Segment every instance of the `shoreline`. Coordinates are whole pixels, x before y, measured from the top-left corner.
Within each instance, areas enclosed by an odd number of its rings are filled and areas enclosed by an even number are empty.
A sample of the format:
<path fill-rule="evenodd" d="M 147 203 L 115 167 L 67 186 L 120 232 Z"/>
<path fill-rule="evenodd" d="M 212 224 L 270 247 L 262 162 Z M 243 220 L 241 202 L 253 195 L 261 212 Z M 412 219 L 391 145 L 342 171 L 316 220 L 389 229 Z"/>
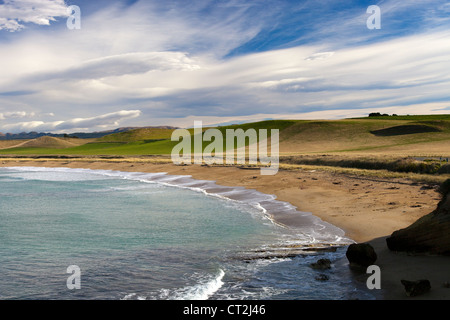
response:
<path fill-rule="evenodd" d="M 275 176 L 261 176 L 258 168 L 253 169 L 249 168 L 243 169 L 233 166 L 209 166 L 193 165 L 179 166 L 168 162 L 164 163 L 158 163 L 147 161 L 136 161 L 132 159 L 124 161 L 114 161 L 90 159 L 40 159 L 0 159 L 0 167 L 15 166 L 58 167 L 154 173 L 164 172 L 170 175 L 187 175 L 197 180 L 203 180 L 214 181 L 217 185 L 229 187 L 243 187 L 276 197 L 276 200 L 286 202 L 294 206 L 298 211 L 310 213 L 319 218 L 343 230 L 347 237 L 357 242 L 365 242 L 381 237 L 390 235 L 393 231 L 406 227 L 418 219 L 434 210 L 439 200 L 439 194 L 433 189 L 424 189 L 419 185 L 407 181 L 394 179 L 389 181 L 360 177 L 353 177 L 342 174 L 335 174 L 328 172 L 312 170 L 280 170 Z"/>
<path fill-rule="evenodd" d="M 164 172 L 170 175 L 190 176 L 196 180 L 214 181 L 218 186 L 235 187 L 243 187 L 256 190 L 261 193 L 276 196 L 276 200 L 289 203 L 298 211 L 310 213 L 323 221 L 344 230 L 346 237 L 358 242 L 368 242 L 373 245 L 379 257 L 376 263 L 382 269 L 382 297 L 387 300 L 398 299 L 450 299 L 450 289 L 444 288 L 442 284 L 450 280 L 450 257 L 412 256 L 390 252 L 385 245 L 385 238 L 394 231 L 408 226 L 420 217 L 433 211 L 440 199 L 436 191 L 404 180 L 381 181 L 367 178 L 349 176 L 320 171 L 290 170 L 280 170 L 275 176 L 261 176 L 259 170 L 245 170 L 231 166 L 223 167 L 194 165 L 178 166 L 171 163 L 159 163 L 129 159 L 125 161 L 97 161 L 87 158 L 80 161 L 69 159 L 22 159 L 1 159 L 0 166 L 5 167 L 23 166 L 81 168 L 99 170 L 110 170 L 153 173 Z M 407 298 L 399 279 L 413 280 L 428 278 L 432 283 L 432 291 L 426 295 L 413 298 Z M 366 281 L 368 274 L 355 274 L 355 278 L 362 282 Z"/>

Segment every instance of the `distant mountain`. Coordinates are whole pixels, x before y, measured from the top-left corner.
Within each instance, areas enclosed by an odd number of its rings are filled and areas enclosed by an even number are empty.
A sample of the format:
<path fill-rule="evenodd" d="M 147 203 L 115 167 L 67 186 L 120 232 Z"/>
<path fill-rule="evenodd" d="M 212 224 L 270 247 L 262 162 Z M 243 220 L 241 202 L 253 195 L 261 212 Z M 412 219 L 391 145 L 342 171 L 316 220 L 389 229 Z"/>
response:
<path fill-rule="evenodd" d="M 95 132 L 78 132 L 67 134 L 68 133 L 60 134 L 37 132 L 31 131 L 33 132 L 11 133 L 0 133 L 0 140 L 17 140 L 34 139 L 39 138 L 44 136 L 57 137 L 74 137 L 82 139 L 95 138 L 100 138 L 104 136 L 116 133 L 124 132 L 136 129 L 152 128 L 165 129 L 177 129 L 176 127 L 166 126 L 151 126 L 147 127 L 123 127 L 110 130 Z"/>

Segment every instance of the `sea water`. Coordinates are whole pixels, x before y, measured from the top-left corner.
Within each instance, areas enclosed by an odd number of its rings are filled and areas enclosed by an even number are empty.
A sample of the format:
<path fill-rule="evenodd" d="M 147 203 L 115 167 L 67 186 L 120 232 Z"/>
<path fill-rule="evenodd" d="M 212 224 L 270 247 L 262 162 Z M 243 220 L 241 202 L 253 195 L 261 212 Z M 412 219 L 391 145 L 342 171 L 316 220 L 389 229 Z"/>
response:
<path fill-rule="evenodd" d="M 299 212 L 289 204 L 277 201 L 275 197 L 242 188 L 222 187 L 210 181 L 198 181 L 185 176 L 171 176 L 164 173 L 137 173 L 101 170 L 54 168 L 15 167 L 0 169 L 0 299 L 233 299 L 359 299 L 372 297 L 355 283 L 344 259 L 346 239 L 341 230 L 325 223 L 309 214 Z M 333 252 L 300 255 L 286 258 L 270 254 L 271 250 L 291 246 L 313 246 L 321 243 L 343 245 Z M 278 224 L 270 213 L 281 210 L 304 217 L 304 227 L 291 228 Z M 321 258 L 329 258 L 333 264 L 332 269 L 319 271 L 311 268 L 310 264 Z M 74 275 L 68 269 L 69 265 L 78 267 L 79 290 L 68 285 Z M 317 280 L 325 275 L 328 281 Z"/>

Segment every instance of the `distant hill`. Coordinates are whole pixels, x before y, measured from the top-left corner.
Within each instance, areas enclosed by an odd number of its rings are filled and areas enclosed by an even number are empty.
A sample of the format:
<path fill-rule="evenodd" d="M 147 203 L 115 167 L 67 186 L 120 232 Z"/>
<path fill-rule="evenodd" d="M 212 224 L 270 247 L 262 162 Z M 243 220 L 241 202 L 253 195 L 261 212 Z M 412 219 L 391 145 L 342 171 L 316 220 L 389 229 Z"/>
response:
<path fill-rule="evenodd" d="M 20 147 L 25 148 L 63 148 L 74 147 L 78 145 L 62 138 L 60 138 L 47 136 L 43 136 L 26 142 L 20 145 Z"/>
<path fill-rule="evenodd" d="M 35 132 L 9 133 L 0 133 L 0 140 L 23 140 L 34 139 L 45 136 L 56 137 L 60 138 L 67 137 L 74 137 L 82 139 L 100 138 L 111 134 L 129 131 L 131 130 L 145 128 L 171 129 L 176 129 L 175 127 L 165 126 L 156 126 L 152 127 L 123 127 L 110 130 L 95 132 L 78 132 L 67 134 L 68 133 L 59 134 L 39 132 Z"/>

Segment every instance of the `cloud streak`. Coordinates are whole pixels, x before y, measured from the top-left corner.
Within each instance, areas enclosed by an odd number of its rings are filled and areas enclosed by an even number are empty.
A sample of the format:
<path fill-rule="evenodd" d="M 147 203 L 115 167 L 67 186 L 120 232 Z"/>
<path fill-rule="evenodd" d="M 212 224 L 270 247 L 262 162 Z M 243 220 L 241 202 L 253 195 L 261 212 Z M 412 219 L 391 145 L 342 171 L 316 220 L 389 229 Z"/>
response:
<path fill-rule="evenodd" d="M 2 5 L 0 3 L 0 30 L 4 29 L 11 32 L 19 31 L 25 28 L 25 24 L 30 23 L 38 25 L 50 25 L 50 21 L 54 21 L 59 17 L 68 17 L 67 6 L 64 0 L 4 0 Z"/>
<path fill-rule="evenodd" d="M 49 131 L 54 132 L 63 132 L 66 130 L 76 130 L 99 129 L 103 129 L 121 125 L 121 121 L 127 120 L 139 117 L 141 115 L 141 111 L 137 110 L 124 110 L 116 112 L 110 113 L 88 118 L 76 118 L 67 120 L 47 122 L 41 121 L 30 121 L 4 125 L 3 127 L 11 132 L 30 131 L 34 131 L 45 132 Z"/>

